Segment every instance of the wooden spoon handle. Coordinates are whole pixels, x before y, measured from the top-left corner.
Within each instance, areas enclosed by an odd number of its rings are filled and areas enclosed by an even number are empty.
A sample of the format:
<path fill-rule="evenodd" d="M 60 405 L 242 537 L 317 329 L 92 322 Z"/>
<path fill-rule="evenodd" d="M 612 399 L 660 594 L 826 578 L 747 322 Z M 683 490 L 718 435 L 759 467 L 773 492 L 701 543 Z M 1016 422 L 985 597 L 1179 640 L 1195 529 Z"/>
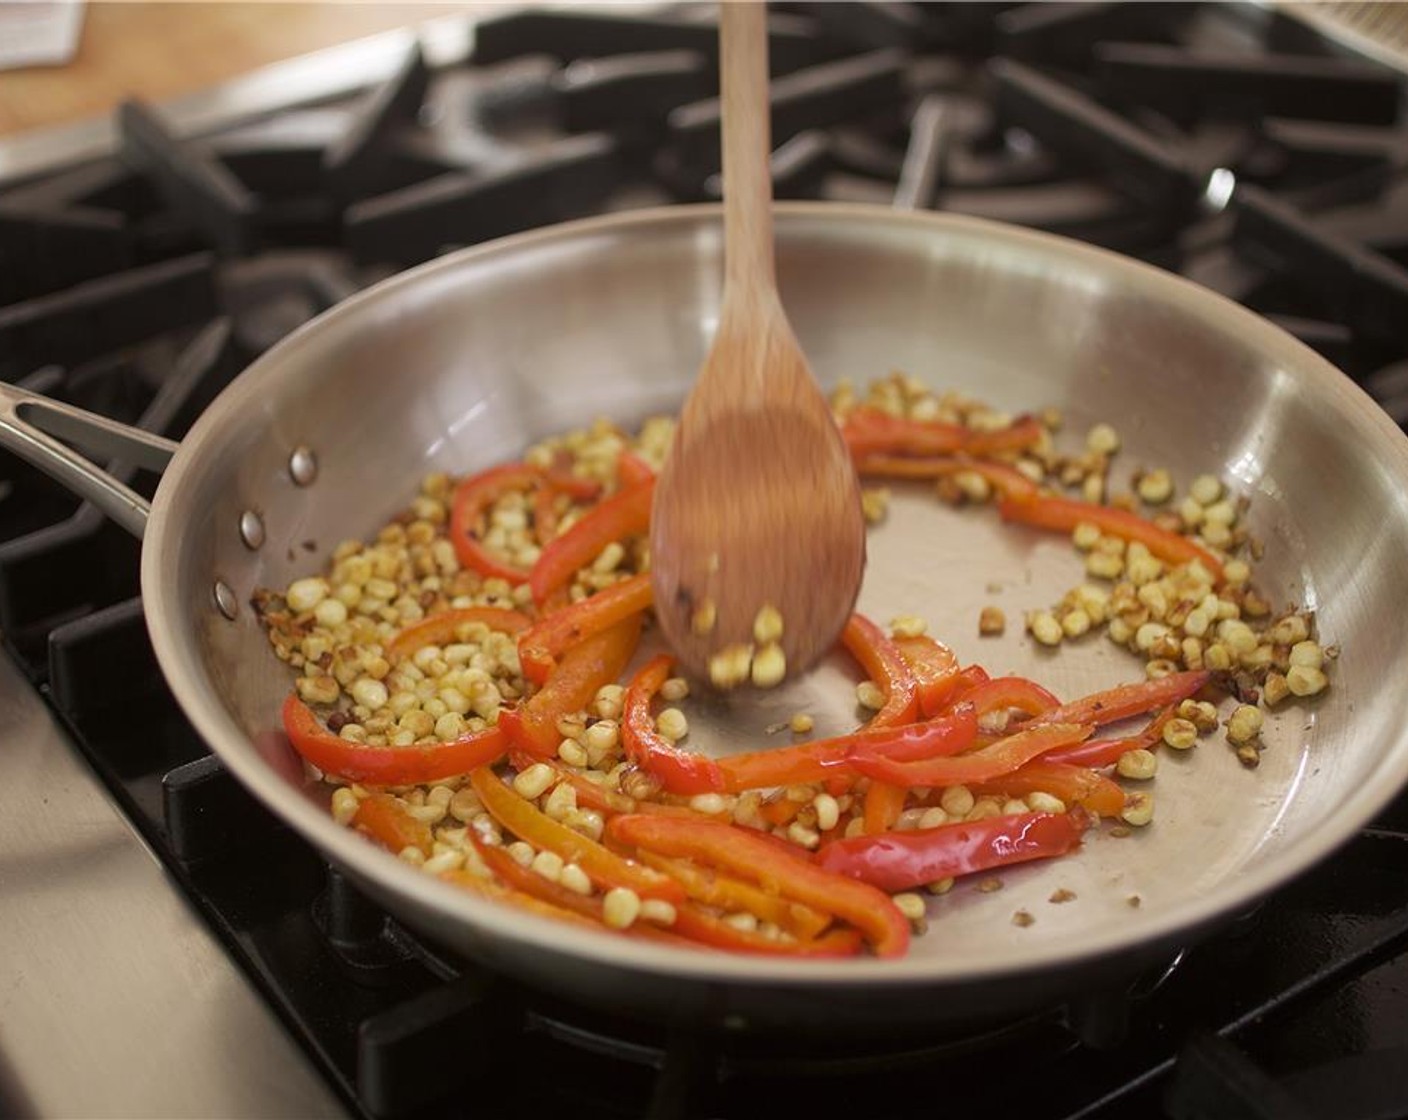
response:
<path fill-rule="evenodd" d="M 737 0 L 720 4 L 721 93 L 725 232 L 725 298 L 754 298 L 776 289 L 772 237 L 772 191 L 770 175 L 770 105 L 767 94 L 768 74 L 767 7 L 761 0 Z"/>

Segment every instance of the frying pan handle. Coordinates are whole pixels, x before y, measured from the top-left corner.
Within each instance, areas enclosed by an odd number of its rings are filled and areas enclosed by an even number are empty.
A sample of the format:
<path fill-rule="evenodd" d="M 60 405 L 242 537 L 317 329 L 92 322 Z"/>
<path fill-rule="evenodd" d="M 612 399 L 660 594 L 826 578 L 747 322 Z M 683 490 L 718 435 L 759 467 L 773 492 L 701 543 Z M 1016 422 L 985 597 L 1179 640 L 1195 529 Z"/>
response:
<path fill-rule="evenodd" d="M 138 539 L 142 536 L 150 511 L 150 502 L 61 441 L 67 441 L 103 459 L 119 459 L 159 472 L 166 466 L 179 445 L 172 441 L 14 386 L 0 383 L 0 446 L 48 474 L 73 493 L 89 501 Z"/>

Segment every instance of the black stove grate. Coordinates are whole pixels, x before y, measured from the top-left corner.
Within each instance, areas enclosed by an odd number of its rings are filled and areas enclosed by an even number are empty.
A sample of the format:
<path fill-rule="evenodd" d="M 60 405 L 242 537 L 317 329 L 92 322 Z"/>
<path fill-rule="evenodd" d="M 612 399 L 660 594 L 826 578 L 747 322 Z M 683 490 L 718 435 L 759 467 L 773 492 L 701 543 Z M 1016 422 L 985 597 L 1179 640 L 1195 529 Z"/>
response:
<path fill-rule="evenodd" d="M 785 1106 L 818 1115 L 930 1116 L 935 1108 L 1043 1118 L 1402 1115 L 1401 1072 L 1408 1041 L 1408 796 L 1337 855 L 1160 976 L 973 1037 L 879 1039 L 861 1050 L 667 1030 L 557 1003 L 430 950 L 387 918 L 250 798 L 209 755 L 161 683 L 137 598 L 137 544 L 36 472 L 0 456 L 0 625 L 7 647 L 52 703 L 124 810 L 351 1109 L 366 1116 L 539 1115 L 558 1107 L 583 1117 L 759 1117 Z M 177 439 L 239 368 L 304 321 L 387 272 L 458 246 L 569 217 L 646 204 L 717 197 L 715 35 L 704 10 L 688 7 L 654 17 L 547 10 L 503 15 L 480 24 L 471 63 L 435 72 L 409 47 L 389 79 L 360 97 L 240 123 L 196 142 L 176 139 L 158 111 L 124 106 L 118 155 L 0 189 L 0 376 Z M 1278 321 L 1366 386 L 1400 424 L 1408 424 L 1408 147 L 1399 75 L 1349 57 L 1279 14 L 1198 4 L 779 3 L 771 24 L 778 196 L 860 200 L 988 216 L 1083 238 L 1184 273 Z M 118 464 L 121 477 L 150 492 L 152 480 Z"/>

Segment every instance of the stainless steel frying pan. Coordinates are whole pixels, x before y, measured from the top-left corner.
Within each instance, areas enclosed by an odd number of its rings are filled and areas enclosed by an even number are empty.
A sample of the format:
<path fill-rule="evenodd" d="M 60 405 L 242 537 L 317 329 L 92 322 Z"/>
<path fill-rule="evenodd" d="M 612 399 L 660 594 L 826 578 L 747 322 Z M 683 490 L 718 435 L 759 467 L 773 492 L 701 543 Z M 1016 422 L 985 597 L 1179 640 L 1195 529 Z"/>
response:
<path fill-rule="evenodd" d="M 673 208 L 578 222 L 471 249 L 408 272 L 346 301 L 271 350 L 222 393 L 175 452 L 146 520 L 141 589 L 156 653 L 177 700 L 216 753 L 250 791 L 402 919 L 440 941 L 544 989 L 661 1018 L 835 1034 L 1009 1014 L 1123 978 L 1308 868 L 1365 823 L 1408 779 L 1408 631 L 1395 620 L 1408 578 L 1408 441 L 1363 393 L 1319 357 L 1261 319 L 1187 282 L 1117 256 L 1046 235 L 955 217 L 833 205 L 782 205 L 776 223 L 782 296 L 818 376 L 827 383 L 903 370 L 937 386 L 959 386 L 1010 410 L 1060 406 L 1075 441 L 1096 419 L 1112 421 L 1126 441 L 1118 471 L 1167 464 L 1181 483 L 1210 470 L 1253 499 L 1250 525 L 1268 544 L 1259 578 L 1274 601 L 1314 607 L 1324 640 L 1344 647 L 1327 694 L 1269 717 L 1262 767 L 1246 771 L 1220 738 L 1161 760 L 1155 823 L 1127 839 L 1093 832 L 1078 856 L 1008 872 L 994 894 L 963 885 L 929 902 L 931 928 L 903 961 L 795 962 L 684 952 L 561 926 L 469 896 L 412 869 L 333 822 L 278 729 L 278 706 L 291 685 L 247 604 L 252 593 L 316 569 L 341 539 L 368 535 L 405 503 L 426 470 L 468 471 L 519 453 L 529 440 L 603 414 L 627 424 L 677 405 L 712 336 L 721 283 L 721 228 L 715 208 Z M 998 524 L 990 511 L 953 512 L 918 491 L 897 493 L 888 522 L 873 532 L 861 609 L 879 619 L 917 612 L 967 660 L 1038 677 L 1066 697 L 1141 676 L 1142 665 L 1101 637 L 1049 654 L 1021 637 L 1022 611 L 1052 604 L 1081 574 L 1068 544 Z M 694 703 L 691 740 L 715 752 L 758 745 L 768 725 L 805 705 L 823 732 L 853 725 L 852 668 L 839 658 L 779 696 Z M 42 459 L 54 452 L 14 412 L 69 439 L 94 435 L 45 404 L 10 396 L 2 443 Z M 103 426 L 100 449 L 158 464 L 172 445 Z M 106 481 L 99 496 L 109 511 L 140 533 L 145 505 Z M 1005 639 L 978 639 L 975 618 L 983 603 L 1002 605 L 1013 622 Z M 1058 907 L 1047 900 L 1061 886 L 1078 898 Z M 1019 908 L 1037 919 L 1024 929 L 1010 920 Z"/>

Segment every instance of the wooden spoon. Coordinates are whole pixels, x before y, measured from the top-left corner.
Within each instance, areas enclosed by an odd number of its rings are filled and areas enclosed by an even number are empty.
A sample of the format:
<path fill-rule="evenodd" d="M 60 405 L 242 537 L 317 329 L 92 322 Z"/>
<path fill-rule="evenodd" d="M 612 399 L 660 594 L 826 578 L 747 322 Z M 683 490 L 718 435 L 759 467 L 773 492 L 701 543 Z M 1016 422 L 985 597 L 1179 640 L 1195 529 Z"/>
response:
<path fill-rule="evenodd" d="M 745 683 L 777 684 L 779 649 L 788 675 L 807 669 L 834 644 L 855 604 L 865 563 L 865 530 L 857 476 L 826 400 L 821 393 L 786 317 L 776 287 L 772 231 L 766 13 L 763 3 L 723 3 L 720 24 L 725 250 L 725 284 L 716 336 L 681 416 L 671 453 L 656 484 L 650 534 L 655 610 L 666 639 L 684 665 L 723 688 Z M 766 626 L 755 636 L 755 622 L 764 606 L 781 614 L 781 636 L 772 642 Z"/>

